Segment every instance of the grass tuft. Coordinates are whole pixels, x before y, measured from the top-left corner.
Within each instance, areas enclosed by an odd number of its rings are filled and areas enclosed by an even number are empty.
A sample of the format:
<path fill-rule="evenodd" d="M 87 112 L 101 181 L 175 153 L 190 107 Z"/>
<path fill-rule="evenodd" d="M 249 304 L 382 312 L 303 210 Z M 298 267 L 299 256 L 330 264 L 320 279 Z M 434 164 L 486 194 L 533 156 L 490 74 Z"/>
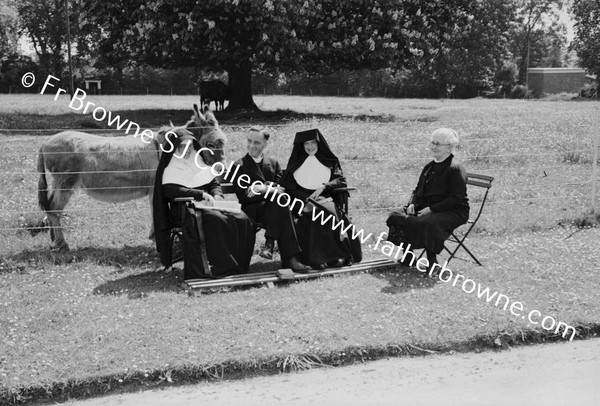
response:
<path fill-rule="evenodd" d="M 283 372 L 292 372 L 305 370 L 312 369 L 312 368 L 325 366 L 321 360 L 317 355 L 305 354 L 288 354 L 282 359 L 278 361 L 277 366 Z"/>

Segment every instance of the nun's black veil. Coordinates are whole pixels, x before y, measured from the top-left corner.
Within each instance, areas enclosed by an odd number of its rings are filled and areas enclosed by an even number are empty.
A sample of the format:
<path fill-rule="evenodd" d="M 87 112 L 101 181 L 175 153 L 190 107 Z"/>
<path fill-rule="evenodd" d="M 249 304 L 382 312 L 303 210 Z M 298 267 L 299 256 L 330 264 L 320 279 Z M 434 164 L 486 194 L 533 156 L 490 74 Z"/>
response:
<path fill-rule="evenodd" d="M 196 150 L 200 150 L 200 143 L 190 134 L 185 133 L 171 140 L 173 147 L 171 151 L 162 153 L 156 173 L 153 198 L 153 215 L 155 239 L 157 250 L 160 253 L 161 263 L 166 266 L 170 265 L 171 259 L 171 253 L 170 230 L 173 226 L 170 214 L 168 200 L 164 195 L 162 185 L 163 174 L 180 144 L 184 141 L 191 140 Z"/>
<path fill-rule="evenodd" d="M 296 133 L 294 141 L 293 149 L 287 164 L 286 172 L 293 175 L 293 174 L 304 162 L 308 156 L 304 148 L 304 142 L 317 139 L 318 144 L 318 150 L 315 156 L 321 163 L 327 167 L 332 169 L 339 165 L 339 160 L 335 154 L 331 150 L 327 142 L 318 129 L 312 129 Z"/>

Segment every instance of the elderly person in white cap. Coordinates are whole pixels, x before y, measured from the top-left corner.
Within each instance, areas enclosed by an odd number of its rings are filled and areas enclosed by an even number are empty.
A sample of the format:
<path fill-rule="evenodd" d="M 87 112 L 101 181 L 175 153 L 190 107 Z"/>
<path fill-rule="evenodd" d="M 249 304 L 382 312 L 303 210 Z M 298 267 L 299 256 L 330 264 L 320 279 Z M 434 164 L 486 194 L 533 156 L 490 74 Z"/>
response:
<path fill-rule="evenodd" d="M 444 242 L 455 228 L 467 222 L 469 217 L 469 208 L 466 184 L 467 177 L 464 167 L 457 162 L 453 154 L 459 142 L 458 135 L 454 130 L 447 128 L 441 128 L 434 131 L 431 136 L 429 146 L 433 160 L 424 167 L 415 188 L 407 205 L 399 211 L 391 213 L 386 222 L 390 229 L 388 240 L 397 245 L 403 244 L 405 250 L 410 243 L 409 250 L 425 248 L 430 270 L 437 262 L 437 255 L 443 250 Z M 405 254 L 403 263 L 414 262 L 413 258 Z"/>

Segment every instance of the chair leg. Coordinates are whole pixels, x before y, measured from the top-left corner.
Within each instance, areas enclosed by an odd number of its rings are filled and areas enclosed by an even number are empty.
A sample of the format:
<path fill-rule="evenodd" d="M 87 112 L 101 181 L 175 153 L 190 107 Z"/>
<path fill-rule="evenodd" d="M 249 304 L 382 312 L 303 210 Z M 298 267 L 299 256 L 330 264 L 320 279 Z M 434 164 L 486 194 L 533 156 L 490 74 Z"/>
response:
<path fill-rule="evenodd" d="M 476 263 L 480 266 L 482 266 L 482 264 L 461 241 L 459 244 L 460 245 L 456 248 L 458 249 L 458 247 L 461 247 L 467 252 Z"/>
<path fill-rule="evenodd" d="M 453 233 L 451 233 L 454 238 L 455 238 L 457 245 L 455 249 L 451 253 L 445 246 L 446 250 L 450 253 L 450 258 L 448 261 L 449 263 L 452 256 L 453 258 L 458 250 L 458 249 L 462 247 L 479 266 L 482 266 L 482 264 L 474 255 L 464 244 L 464 242 L 470 231 L 470 228 L 468 232 L 464 235 L 462 239 L 457 238 L 457 236 Z"/>

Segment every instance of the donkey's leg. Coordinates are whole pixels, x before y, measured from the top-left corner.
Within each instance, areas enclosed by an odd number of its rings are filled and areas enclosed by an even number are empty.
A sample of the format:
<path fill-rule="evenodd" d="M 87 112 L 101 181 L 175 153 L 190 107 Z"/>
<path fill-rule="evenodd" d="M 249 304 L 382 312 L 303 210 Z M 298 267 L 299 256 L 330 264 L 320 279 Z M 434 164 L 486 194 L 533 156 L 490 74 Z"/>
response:
<path fill-rule="evenodd" d="M 50 210 L 47 214 L 52 233 L 51 235 L 57 250 L 61 252 L 69 250 L 69 247 L 64 238 L 62 227 L 60 221 L 62 214 L 62 212 L 68 203 L 74 192 L 77 184 L 77 178 L 70 176 L 59 176 L 53 178 L 53 189 L 51 195 L 51 199 Z"/>
<path fill-rule="evenodd" d="M 154 216 L 153 207 L 153 192 L 154 192 L 153 188 L 150 188 L 149 196 L 150 210 L 150 217 L 151 219 L 150 230 L 148 238 L 152 240 L 154 240 L 155 236 L 154 223 L 153 214 Z"/>

